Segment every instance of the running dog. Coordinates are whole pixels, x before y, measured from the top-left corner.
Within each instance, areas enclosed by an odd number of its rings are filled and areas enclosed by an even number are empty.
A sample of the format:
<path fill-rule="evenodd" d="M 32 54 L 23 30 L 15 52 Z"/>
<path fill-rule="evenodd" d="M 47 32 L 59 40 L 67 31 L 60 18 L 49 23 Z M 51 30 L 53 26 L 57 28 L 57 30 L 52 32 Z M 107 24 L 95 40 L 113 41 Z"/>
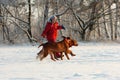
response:
<path fill-rule="evenodd" d="M 68 60 L 70 59 L 68 55 L 69 54 L 71 54 L 71 56 L 75 56 L 75 54 L 73 54 L 71 50 L 68 49 L 73 46 L 78 46 L 78 45 L 77 41 L 72 39 L 69 37 L 64 37 L 63 35 L 63 40 L 58 42 L 51 43 L 49 42 L 41 44 L 39 47 L 42 46 L 43 46 L 43 47 L 39 53 L 37 54 L 37 58 L 41 58 L 39 59 L 42 60 L 46 57 L 47 57 L 48 54 L 50 54 L 52 60 L 55 61 L 55 59 L 57 59 L 54 54 L 57 52 L 61 53 L 63 55 L 63 51 L 64 52 Z M 63 60 L 63 56 L 62 57 L 61 55 L 61 60 Z"/>

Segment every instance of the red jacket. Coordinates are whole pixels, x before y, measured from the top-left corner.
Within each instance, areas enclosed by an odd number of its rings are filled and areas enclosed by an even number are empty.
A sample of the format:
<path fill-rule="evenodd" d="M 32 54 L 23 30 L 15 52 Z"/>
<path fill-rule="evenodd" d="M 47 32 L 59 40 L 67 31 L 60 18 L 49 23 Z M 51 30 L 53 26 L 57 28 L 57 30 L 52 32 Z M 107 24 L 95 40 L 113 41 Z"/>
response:
<path fill-rule="evenodd" d="M 53 23 L 47 22 L 47 23 L 43 32 L 43 33 L 40 35 L 44 37 L 45 35 L 47 39 L 47 40 L 51 42 L 55 42 L 57 37 L 58 31 L 58 30 L 62 29 L 62 26 L 59 25 L 58 22 Z"/>

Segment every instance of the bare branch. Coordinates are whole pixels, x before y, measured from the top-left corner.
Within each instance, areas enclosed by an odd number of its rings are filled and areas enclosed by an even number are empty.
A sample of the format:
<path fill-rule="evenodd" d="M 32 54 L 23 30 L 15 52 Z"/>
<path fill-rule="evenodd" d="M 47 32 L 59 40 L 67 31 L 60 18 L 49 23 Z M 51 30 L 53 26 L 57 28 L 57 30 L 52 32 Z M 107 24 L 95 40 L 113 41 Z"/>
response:
<path fill-rule="evenodd" d="M 69 9 L 68 7 L 67 9 L 66 9 L 62 12 L 58 14 L 55 15 L 58 17 L 66 13 Z"/>
<path fill-rule="evenodd" d="M 14 21 L 12 22 L 16 24 L 14 25 L 16 25 L 22 30 L 26 33 L 30 40 L 31 39 L 32 41 L 32 38 L 27 30 L 23 28 L 13 20 L 10 21 Z"/>
<path fill-rule="evenodd" d="M 10 17 L 12 17 L 16 19 L 25 23 L 28 24 L 28 22 L 24 21 L 23 20 L 18 18 L 14 16 L 13 15 L 4 5 L 5 10 L 12 16 Z"/>
<path fill-rule="evenodd" d="M 72 11 L 75 18 L 80 26 L 80 27 L 83 31 L 83 26 L 82 26 L 78 17 L 75 12 L 74 12 L 72 8 L 71 7 L 71 11 Z"/>

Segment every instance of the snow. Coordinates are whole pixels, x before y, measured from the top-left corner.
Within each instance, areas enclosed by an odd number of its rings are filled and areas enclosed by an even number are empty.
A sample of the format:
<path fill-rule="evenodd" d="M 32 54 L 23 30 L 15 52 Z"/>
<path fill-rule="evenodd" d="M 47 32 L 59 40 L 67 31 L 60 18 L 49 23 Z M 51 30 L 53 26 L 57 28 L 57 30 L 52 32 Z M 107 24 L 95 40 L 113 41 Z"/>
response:
<path fill-rule="evenodd" d="M 9 46 L 1 45 L 0 48 L 0 80 L 120 80 L 120 70 L 119 72 L 120 66 L 120 44 L 118 43 L 100 43 L 90 42 L 92 43 L 84 42 L 80 42 L 78 47 L 72 47 L 71 50 L 77 55 L 73 57 L 69 55 L 70 59 L 71 60 L 67 60 L 65 56 L 64 59 L 65 60 L 52 61 L 49 56 L 41 61 L 37 60 L 36 57 L 37 52 L 39 52 L 40 48 L 37 48 L 38 45 L 33 46 L 29 45 L 25 45 L 17 46 L 13 45 Z"/>

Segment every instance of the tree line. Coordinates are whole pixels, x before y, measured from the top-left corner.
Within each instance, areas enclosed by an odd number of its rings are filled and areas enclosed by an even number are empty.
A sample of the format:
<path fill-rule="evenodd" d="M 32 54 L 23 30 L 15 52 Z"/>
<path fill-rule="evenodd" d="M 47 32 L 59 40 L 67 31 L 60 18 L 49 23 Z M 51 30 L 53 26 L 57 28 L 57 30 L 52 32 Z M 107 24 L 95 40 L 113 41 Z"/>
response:
<path fill-rule="evenodd" d="M 113 41 L 120 40 L 120 0 L 74 0 L 11 0 L 13 1 L 9 0 L 1 0 L 0 3 L 0 41 L 2 42 L 17 43 L 26 42 L 30 42 L 37 41 L 40 37 L 40 35 L 43 30 L 48 19 L 51 15 L 56 15 L 58 18 L 59 23 L 64 25 L 66 29 L 67 30 L 61 30 L 59 34 L 60 35 L 70 36 L 78 40 L 84 40 L 82 41 L 89 40 L 109 40 Z"/>

